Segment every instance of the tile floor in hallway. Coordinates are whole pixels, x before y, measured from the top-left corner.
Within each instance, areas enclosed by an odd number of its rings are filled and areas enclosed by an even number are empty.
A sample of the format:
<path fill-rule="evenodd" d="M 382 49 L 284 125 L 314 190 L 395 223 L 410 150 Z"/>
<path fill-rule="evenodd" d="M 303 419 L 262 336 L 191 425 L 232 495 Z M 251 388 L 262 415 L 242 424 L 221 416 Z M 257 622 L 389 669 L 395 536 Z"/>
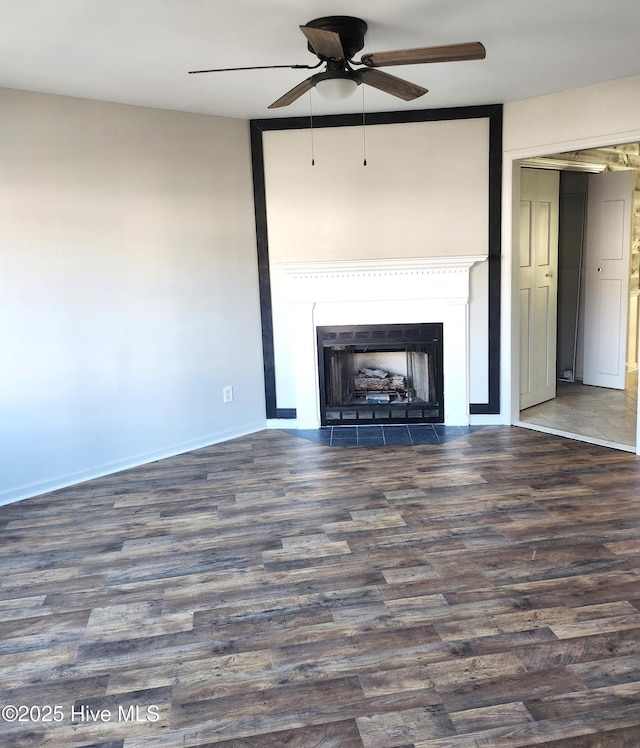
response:
<path fill-rule="evenodd" d="M 636 445 L 636 431 L 638 388 L 638 371 L 628 376 L 627 387 L 624 391 L 584 385 L 578 381 L 571 383 L 561 381 L 557 383 L 557 398 L 522 411 L 520 415 L 522 422 L 632 447 Z"/>

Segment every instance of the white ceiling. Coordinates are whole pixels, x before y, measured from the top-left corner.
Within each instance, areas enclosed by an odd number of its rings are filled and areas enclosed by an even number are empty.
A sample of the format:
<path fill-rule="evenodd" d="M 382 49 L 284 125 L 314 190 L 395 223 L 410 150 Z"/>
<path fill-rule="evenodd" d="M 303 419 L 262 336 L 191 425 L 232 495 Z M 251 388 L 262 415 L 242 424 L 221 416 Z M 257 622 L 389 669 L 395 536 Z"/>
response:
<path fill-rule="evenodd" d="M 369 87 L 364 87 L 366 111 L 387 111 L 501 103 L 640 73 L 640 2 L 634 0 L 439 0 L 221 0 L 0 0 L 0 86 L 138 105 L 245 118 L 309 115 L 309 94 L 284 109 L 267 110 L 269 104 L 312 73 L 305 70 L 271 70 L 187 75 L 188 70 L 215 67 L 280 64 L 315 64 L 298 27 L 319 16 L 343 14 L 361 17 L 369 24 L 364 53 L 480 40 L 488 50 L 486 60 L 394 67 L 387 71 L 429 88 L 429 93 L 409 104 Z M 344 103 L 329 103 L 313 92 L 313 114 L 362 112 L 362 97 L 359 92 Z"/>

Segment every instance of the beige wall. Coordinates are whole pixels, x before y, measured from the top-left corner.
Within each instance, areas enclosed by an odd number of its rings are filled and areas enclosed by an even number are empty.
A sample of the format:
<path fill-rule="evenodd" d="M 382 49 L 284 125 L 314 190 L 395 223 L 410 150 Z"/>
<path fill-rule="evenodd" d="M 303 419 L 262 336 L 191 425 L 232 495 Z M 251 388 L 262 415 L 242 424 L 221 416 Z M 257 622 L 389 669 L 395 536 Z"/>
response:
<path fill-rule="evenodd" d="M 0 447 L 4 463 L 0 476 L 0 503 L 260 427 L 264 424 L 259 319 L 247 122 L 5 90 L 0 90 L 0 338 L 3 347 L 0 374 Z M 423 227 L 437 224 L 438 192 L 424 193 L 425 182 L 401 172 L 390 177 L 377 140 L 384 133 L 371 126 L 367 130 L 368 167 L 361 167 L 362 144 L 357 127 L 339 165 L 329 163 L 322 130 L 316 131 L 316 167 L 309 167 L 308 131 L 299 131 L 298 165 L 290 178 L 290 208 L 314 204 L 309 195 L 331 196 L 348 160 L 353 159 L 357 191 L 339 192 L 338 210 L 325 211 L 327 226 L 312 220 L 314 211 L 275 250 L 280 259 L 293 259 L 308 245 L 299 238 L 325 237 L 314 255 L 328 260 L 326 231 L 336 231 L 348 256 L 386 256 L 392 246 L 400 257 L 432 250 Z M 509 420 L 513 392 L 511 292 L 512 199 L 518 194 L 511 170 L 513 157 L 640 140 L 640 76 L 504 105 L 505 182 L 504 201 L 503 415 Z M 365 208 L 387 218 L 374 232 L 363 221 L 355 234 L 341 233 L 346 208 L 352 216 L 356 197 L 370 195 Z M 483 250 L 465 241 L 467 225 L 448 216 L 456 231 L 444 231 L 438 250 L 473 254 Z M 474 194 L 469 168 L 458 173 L 462 216 Z M 389 151 L 405 159 L 422 159 L 425 154 L 402 138 Z M 428 181 L 442 153 L 431 153 L 419 172 Z M 487 281 L 477 276 L 472 296 L 482 306 Z M 234 403 L 222 405 L 221 387 L 234 385 Z M 399 204 L 413 209 L 404 218 L 396 211 Z M 419 221 L 407 232 L 402 220 Z"/>
<path fill-rule="evenodd" d="M 2 345 L 0 400 L 1 502 L 264 427 L 263 383 L 248 122 L 6 90 L 0 90 L 0 338 Z M 222 404 L 222 386 L 234 386 L 234 403 Z"/>
<path fill-rule="evenodd" d="M 600 84 L 505 104 L 504 112 L 503 150 L 507 153 L 513 152 L 532 153 L 549 153 L 569 149 L 577 144 L 585 148 L 591 143 L 597 145 L 614 144 L 637 139 L 637 132 L 640 127 L 640 75 Z"/>
<path fill-rule="evenodd" d="M 364 134 L 361 127 L 320 128 L 313 131 L 315 166 L 311 166 L 311 135 L 309 130 L 268 131 L 263 134 L 270 260 L 274 262 L 466 255 L 487 254 L 488 220 L 488 118 L 436 122 L 367 126 Z M 363 167 L 363 134 L 366 138 L 367 166 Z"/>

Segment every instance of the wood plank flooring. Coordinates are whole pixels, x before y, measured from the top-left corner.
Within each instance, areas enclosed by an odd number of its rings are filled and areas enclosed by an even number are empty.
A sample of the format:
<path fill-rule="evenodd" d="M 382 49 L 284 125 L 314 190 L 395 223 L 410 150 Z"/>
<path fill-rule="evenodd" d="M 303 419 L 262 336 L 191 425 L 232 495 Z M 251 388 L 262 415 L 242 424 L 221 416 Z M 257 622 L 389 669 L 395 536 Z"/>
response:
<path fill-rule="evenodd" d="M 343 748 L 637 748 L 640 744 L 640 463 L 634 455 L 510 427 L 487 427 L 441 445 L 340 448 L 323 446 L 284 432 L 267 431 L 0 508 L 0 729 L 0 745 L 10 748 L 260 748 L 267 746 Z"/>

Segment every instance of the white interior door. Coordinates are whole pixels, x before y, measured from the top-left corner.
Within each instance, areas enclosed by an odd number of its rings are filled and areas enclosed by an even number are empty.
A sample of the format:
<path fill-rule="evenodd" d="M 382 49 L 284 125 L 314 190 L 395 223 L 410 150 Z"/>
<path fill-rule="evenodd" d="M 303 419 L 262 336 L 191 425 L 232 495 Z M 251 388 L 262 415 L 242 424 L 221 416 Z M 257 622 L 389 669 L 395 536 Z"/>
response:
<path fill-rule="evenodd" d="M 559 172 L 550 170 L 521 169 L 520 257 L 520 409 L 524 409 L 556 397 L 556 345 L 559 189 Z"/>
<path fill-rule="evenodd" d="M 620 389 L 625 389 L 631 234 L 632 225 L 633 172 L 629 171 L 607 172 L 589 176 L 586 237 L 586 261 L 583 384 Z"/>

